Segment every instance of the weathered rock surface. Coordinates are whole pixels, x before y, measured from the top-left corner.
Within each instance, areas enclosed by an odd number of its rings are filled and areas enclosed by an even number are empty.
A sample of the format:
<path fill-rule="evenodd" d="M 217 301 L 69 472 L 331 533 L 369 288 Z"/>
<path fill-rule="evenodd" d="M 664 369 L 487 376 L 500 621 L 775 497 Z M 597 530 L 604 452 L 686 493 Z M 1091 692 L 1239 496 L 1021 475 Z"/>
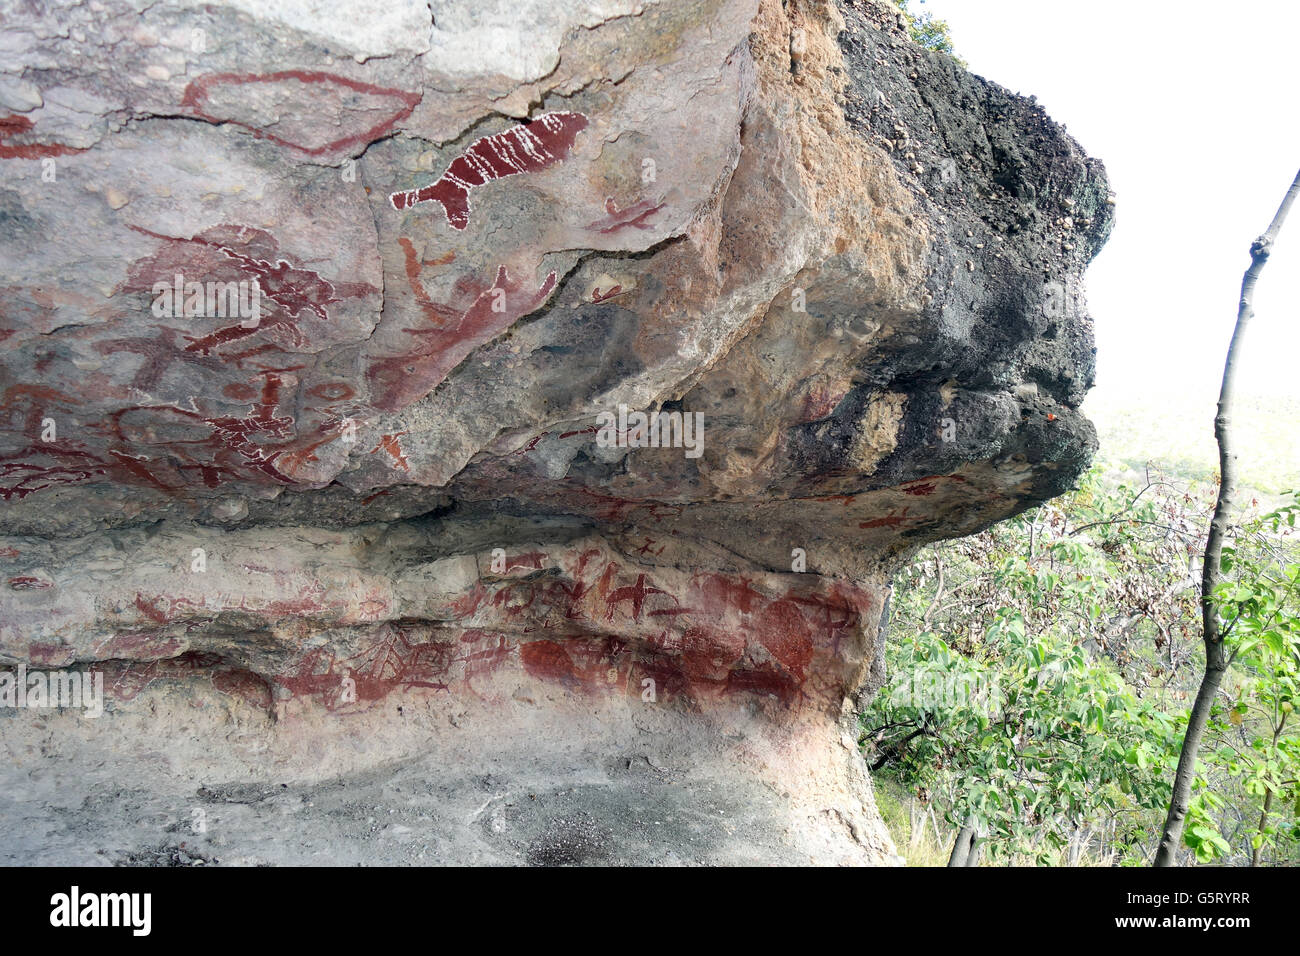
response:
<path fill-rule="evenodd" d="M 104 672 L 107 713 L 0 709 L 0 811 L 10 824 L 9 860 L 39 851 L 49 863 L 165 858 L 186 837 L 186 858 L 230 861 L 727 862 L 886 862 L 894 858 L 856 749 L 853 706 L 882 681 L 880 620 L 893 570 L 926 542 L 976 531 L 1067 488 L 1093 451 L 1093 430 L 1077 410 L 1094 372 L 1080 277 L 1111 224 L 1104 173 L 1041 109 L 910 43 L 889 4 L 754 0 L 269 3 L 156 4 L 106 1 L 46 8 L 6 3 L 0 35 L 0 285 L 0 663 Z M 680 447 L 608 447 L 599 416 L 625 408 L 703 418 Z"/>

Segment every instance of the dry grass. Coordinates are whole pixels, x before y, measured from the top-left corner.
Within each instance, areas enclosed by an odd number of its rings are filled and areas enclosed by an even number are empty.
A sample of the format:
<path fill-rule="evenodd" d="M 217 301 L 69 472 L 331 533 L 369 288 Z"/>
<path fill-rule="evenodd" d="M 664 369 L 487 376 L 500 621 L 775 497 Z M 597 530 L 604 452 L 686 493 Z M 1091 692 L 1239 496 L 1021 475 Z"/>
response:
<path fill-rule="evenodd" d="M 956 831 L 945 823 L 940 812 L 921 814 L 913 796 L 902 787 L 890 779 L 878 776 L 874 780 L 877 805 L 899 852 L 910 867 L 943 867 L 947 865 Z M 1010 861 L 981 859 L 981 866 L 1043 866 L 1031 857 L 1018 857 Z M 1109 866 L 1112 860 L 1100 858 L 1089 848 L 1082 853 L 1076 865 L 1082 867 Z M 1059 850 L 1044 864 L 1050 866 L 1068 866 L 1066 850 Z M 912 821 L 914 817 L 918 818 L 918 827 L 913 832 Z"/>

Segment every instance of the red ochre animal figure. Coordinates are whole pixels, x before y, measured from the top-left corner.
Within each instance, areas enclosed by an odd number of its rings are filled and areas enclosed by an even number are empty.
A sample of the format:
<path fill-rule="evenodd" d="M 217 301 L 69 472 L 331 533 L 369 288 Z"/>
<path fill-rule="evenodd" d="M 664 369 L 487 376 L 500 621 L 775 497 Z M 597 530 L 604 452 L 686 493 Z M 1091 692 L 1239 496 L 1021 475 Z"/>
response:
<path fill-rule="evenodd" d="M 557 111 L 544 114 L 528 122 L 476 141 L 453 161 L 436 183 L 417 189 L 390 194 L 390 203 L 399 211 L 421 202 L 436 201 L 442 205 L 448 222 L 455 230 L 464 230 L 469 224 L 470 190 L 495 180 L 518 174 L 543 170 L 566 158 L 578 133 L 587 127 L 589 120 L 584 114 L 570 111 Z"/>

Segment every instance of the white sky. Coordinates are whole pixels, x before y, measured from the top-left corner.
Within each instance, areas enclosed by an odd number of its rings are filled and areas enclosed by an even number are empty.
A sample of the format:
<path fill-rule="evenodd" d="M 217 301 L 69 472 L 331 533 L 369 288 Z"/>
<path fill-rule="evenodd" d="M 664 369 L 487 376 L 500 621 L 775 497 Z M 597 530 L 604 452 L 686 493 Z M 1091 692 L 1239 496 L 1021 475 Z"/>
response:
<path fill-rule="evenodd" d="M 1300 1 L 1272 0 L 1232 3 L 1159 0 L 929 0 L 912 2 L 913 12 L 929 12 L 949 22 L 956 50 L 974 72 L 1024 95 L 1032 94 L 1094 156 L 1104 161 L 1117 201 L 1115 229 L 1087 275 L 1088 299 L 1098 335 L 1098 388 L 1165 396 L 1190 386 L 1199 398 L 1216 396 L 1251 241 L 1266 228 L 1300 164 Z M 1294 209 L 1260 281 L 1239 380 L 1244 390 L 1300 394 L 1300 206 Z"/>

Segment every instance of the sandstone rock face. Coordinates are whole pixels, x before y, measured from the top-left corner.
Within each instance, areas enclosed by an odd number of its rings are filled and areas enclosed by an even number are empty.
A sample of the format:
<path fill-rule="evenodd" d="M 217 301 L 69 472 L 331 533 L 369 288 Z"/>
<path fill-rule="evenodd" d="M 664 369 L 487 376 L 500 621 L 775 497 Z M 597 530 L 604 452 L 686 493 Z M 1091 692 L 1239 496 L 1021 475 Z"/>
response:
<path fill-rule="evenodd" d="M 0 708 L 8 860 L 127 862 L 175 855 L 228 862 L 889 862 L 895 859 L 856 747 L 854 707 L 883 681 L 881 620 L 893 571 L 925 542 L 974 532 L 1066 489 L 1088 461 L 1095 438 L 1077 409 L 1093 377 L 1093 347 L 1080 278 L 1111 224 L 1104 171 L 1037 107 L 910 43 L 890 4 L 711 0 L 138 3 L 6 4 L 0 35 L 0 284 L 0 664 L 103 674 L 106 712 Z M 652 448 L 636 414 L 657 412 Z"/>

